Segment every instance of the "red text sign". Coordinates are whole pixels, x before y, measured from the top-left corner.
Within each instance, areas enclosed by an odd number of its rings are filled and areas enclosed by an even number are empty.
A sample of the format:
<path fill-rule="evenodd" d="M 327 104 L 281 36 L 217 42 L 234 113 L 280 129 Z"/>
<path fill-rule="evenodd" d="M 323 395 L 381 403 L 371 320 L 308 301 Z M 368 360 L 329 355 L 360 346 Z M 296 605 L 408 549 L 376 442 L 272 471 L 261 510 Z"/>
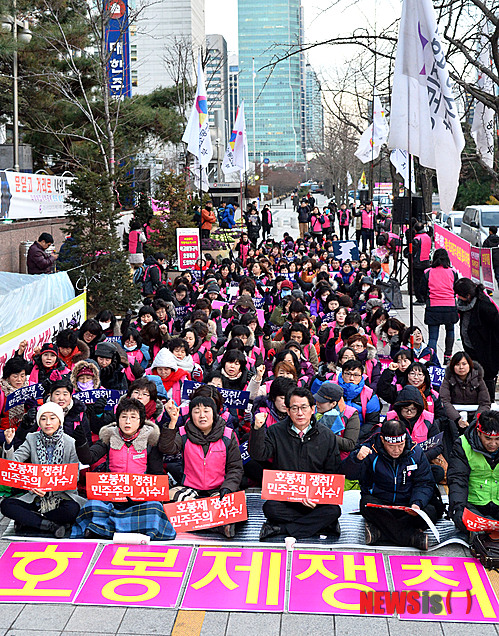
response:
<path fill-rule="evenodd" d="M 481 516 L 476 514 L 465 507 L 462 519 L 464 524 L 468 530 L 473 532 L 488 531 L 499 531 L 499 521 L 492 520 Z"/>
<path fill-rule="evenodd" d="M 245 494 L 242 490 L 225 496 L 222 500 L 217 496 L 174 503 L 165 504 L 164 508 L 166 515 L 177 532 L 184 532 L 205 529 L 247 520 L 248 519 Z"/>
<path fill-rule="evenodd" d="M 169 498 L 169 481 L 167 476 L 160 475 L 117 473 L 97 473 L 86 473 L 87 495 L 88 499 L 93 499 L 107 501 L 125 501 L 129 498 L 135 501 L 167 501 Z"/>
<path fill-rule="evenodd" d="M 301 501 L 305 498 L 320 504 L 342 504 L 345 478 L 341 475 L 282 471 L 264 470 L 263 474 L 262 493 L 261 498 L 267 500 L 290 501 Z"/>
<path fill-rule="evenodd" d="M 47 491 L 62 491 L 75 489 L 77 485 L 78 473 L 78 464 L 30 464 L 0 459 L 0 484 L 11 487 L 19 488 L 24 490 L 39 489 Z"/>

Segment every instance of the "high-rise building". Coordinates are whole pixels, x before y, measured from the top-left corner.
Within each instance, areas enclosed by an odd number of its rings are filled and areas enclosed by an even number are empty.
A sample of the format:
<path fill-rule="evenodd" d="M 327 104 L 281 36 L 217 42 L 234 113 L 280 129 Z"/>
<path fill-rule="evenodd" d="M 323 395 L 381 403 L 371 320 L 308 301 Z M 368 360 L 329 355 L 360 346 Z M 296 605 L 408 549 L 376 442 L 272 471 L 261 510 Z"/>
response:
<path fill-rule="evenodd" d="M 302 85 L 299 54 L 293 55 L 273 66 L 263 67 L 291 51 L 297 51 L 300 43 L 300 25 L 301 21 L 300 0 L 238 0 L 239 62 L 238 88 L 240 101 L 244 99 L 250 161 L 266 158 L 273 162 L 303 161 L 302 138 L 302 115 L 301 111 Z"/>
<path fill-rule="evenodd" d="M 229 120 L 229 71 L 227 49 L 227 43 L 225 39 L 222 35 L 214 34 L 206 35 L 206 65 L 204 70 L 206 83 L 207 99 L 210 127 L 215 126 L 215 112 L 219 111 L 218 118 L 222 123 Z"/>
<path fill-rule="evenodd" d="M 132 94 L 147 94 L 159 87 L 177 85 L 185 76 L 190 83 L 195 83 L 195 72 L 198 50 L 205 46 L 205 0 L 159 0 L 156 2 L 146 3 L 135 22 L 130 26 L 130 47 Z"/>
<path fill-rule="evenodd" d="M 306 149 L 309 151 L 318 151 L 323 149 L 324 133 L 324 110 L 322 100 L 321 84 L 314 70 L 311 65 L 307 62 L 305 77 L 305 119 Z"/>
<path fill-rule="evenodd" d="M 239 73 L 238 59 L 236 55 L 230 55 L 229 58 L 229 121 L 230 123 L 229 128 L 234 124 L 239 103 L 238 79 Z"/>

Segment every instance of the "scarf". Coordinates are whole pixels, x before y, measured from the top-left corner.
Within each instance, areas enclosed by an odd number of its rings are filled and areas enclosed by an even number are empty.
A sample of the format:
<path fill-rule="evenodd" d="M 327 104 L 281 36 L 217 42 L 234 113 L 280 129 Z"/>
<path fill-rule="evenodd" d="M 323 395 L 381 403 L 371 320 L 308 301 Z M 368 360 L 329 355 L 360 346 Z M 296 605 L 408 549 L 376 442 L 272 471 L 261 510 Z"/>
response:
<path fill-rule="evenodd" d="M 125 437 L 122 432 L 118 425 L 118 431 L 120 438 L 124 441 L 128 448 L 129 447 L 130 447 L 135 439 L 138 437 L 141 431 L 141 427 L 139 427 L 137 431 L 131 436 Z M 155 405 L 153 401 L 154 407 Z"/>
<path fill-rule="evenodd" d="M 62 423 L 58 430 L 51 436 L 47 436 L 43 431 L 39 431 L 36 442 L 36 450 L 38 463 L 43 464 L 63 464 L 64 446 Z M 40 512 L 42 515 L 58 507 L 61 499 L 59 492 L 48 492 L 42 497 L 40 497 Z"/>
<path fill-rule="evenodd" d="M 428 411 L 428 404 L 425 392 L 426 390 L 426 385 L 424 381 L 420 387 L 417 387 L 422 397 L 424 405 L 424 410 Z"/>
<path fill-rule="evenodd" d="M 168 392 L 172 388 L 175 383 L 181 380 L 184 376 L 189 375 L 182 369 L 178 369 L 177 371 L 173 372 L 165 379 L 161 378 L 164 388 Z M 153 374 L 158 375 L 157 372 Z M 156 369 L 153 371 L 156 372 Z"/>
<path fill-rule="evenodd" d="M 24 403 L 21 403 L 3 414 L 2 417 L 3 420 L 3 415 L 8 416 L 8 423 L 5 428 L 17 428 L 21 421 L 24 415 Z M 8 383 L 6 379 L 0 379 L 0 388 L 6 397 L 15 391 L 14 387 Z M 26 378 L 25 382 L 23 386 L 27 386 L 29 383 L 29 378 Z"/>
<path fill-rule="evenodd" d="M 152 419 L 156 411 L 157 407 L 156 401 L 150 400 L 145 407 L 146 417 L 148 419 Z"/>
<path fill-rule="evenodd" d="M 221 374 L 225 377 L 229 379 L 227 380 L 234 381 L 235 381 L 241 378 L 242 374 L 242 371 L 240 371 L 238 375 L 234 377 L 229 376 L 222 367 Z"/>

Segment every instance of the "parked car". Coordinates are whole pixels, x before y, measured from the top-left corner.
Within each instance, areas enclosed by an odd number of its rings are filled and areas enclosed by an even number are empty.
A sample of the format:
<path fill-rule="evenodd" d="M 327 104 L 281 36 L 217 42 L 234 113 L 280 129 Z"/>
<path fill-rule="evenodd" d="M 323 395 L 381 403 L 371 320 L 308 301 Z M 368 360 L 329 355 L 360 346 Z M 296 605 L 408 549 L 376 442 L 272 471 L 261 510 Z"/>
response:
<path fill-rule="evenodd" d="M 479 205 L 466 207 L 463 215 L 461 227 L 461 237 L 476 246 L 481 246 L 489 234 L 488 229 L 491 226 L 499 226 L 499 206 Z"/>
<path fill-rule="evenodd" d="M 463 219 L 464 211 L 454 211 L 447 214 L 443 214 L 440 223 L 443 227 L 457 234 L 459 234 Z"/>

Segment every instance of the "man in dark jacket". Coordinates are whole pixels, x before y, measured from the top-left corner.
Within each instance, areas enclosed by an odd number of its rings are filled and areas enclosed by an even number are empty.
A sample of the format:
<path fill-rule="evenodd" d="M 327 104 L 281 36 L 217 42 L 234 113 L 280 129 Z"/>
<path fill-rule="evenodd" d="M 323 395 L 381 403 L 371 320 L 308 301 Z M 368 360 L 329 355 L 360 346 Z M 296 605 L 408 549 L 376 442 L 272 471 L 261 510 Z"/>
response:
<path fill-rule="evenodd" d="M 497 486 L 499 479 L 499 411 L 484 411 L 475 422 L 456 441 L 449 462 L 447 477 L 449 489 L 449 513 L 456 526 L 460 530 L 467 532 L 462 519 L 465 507 L 479 515 L 499 521 L 499 495 Z"/>
<path fill-rule="evenodd" d="M 152 297 L 155 292 L 162 286 L 164 285 L 164 267 L 166 260 L 164 253 L 157 253 L 152 256 L 148 256 L 145 261 L 145 265 L 144 280 L 142 290 L 142 294 L 145 296 Z"/>
<path fill-rule="evenodd" d="M 44 232 L 39 236 L 38 240 L 31 245 L 28 251 L 27 258 L 27 266 L 28 274 L 50 274 L 57 257 L 54 255 L 49 255 L 46 251 L 54 242 L 53 236 L 51 234 Z"/>
<path fill-rule="evenodd" d="M 260 413 L 255 416 L 255 422 L 250 432 L 249 445 L 250 456 L 258 462 L 272 461 L 273 470 L 295 471 L 312 473 L 333 474 L 340 471 L 340 455 L 336 437 L 328 427 L 316 421 L 313 415 L 315 401 L 312 394 L 308 389 L 297 387 L 287 394 L 285 402 L 288 414 L 287 418 L 267 428 L 265 424 L 265 414 Z M 270 500 L 265 502 L 263 510 L 268 521 L 262 525 L 260 536 L 261 541 L 278 534 L 283 534 L 299 538 L 309 537 L 318 534 L 340 534 L 338 521 L 341 511 L 338 505 L 319 505 L 305 498 L 301 503 L 296 503 Z"/>
<path fill-rule="evenodd" d="M 492 254 L 492 263 L 496 280 L 499 284 L 499 236 L 497 235 L 498 229 L 496 226 L 489 226 L 489 235 L 483 243 L 483 248 L 491 248 Z"/>
<path fill-rule="evenodd" d="M 298 208 L 298 220 L 299 226 L 300 236 L 303 240 L 305 238 L 305 234 L 308 230 L 311 209 L 307 203 L 306 199 L 303 199 L 300 204 Z"/>
<path fill-rule="evenodd" d="M 382 539 L 394 545 L 411 546 L 421 550 L 428 550 L 428 536 L 421 531 L 426 524 L 418 514 L 399 510 L 371 507 L 366 504 L 403 506 L 417 510 L 424 510 L 434 523 L 441 515 L 443 508 L 436 495 L 436 488 L 429 463 L 420 447 L 412 441 L 405 428 L 405 424 L 397 420 L 385 420 L 379 433 L 370 439 L 370 443 L 354 450 L 344 462 L 344 470 L 347 478 L 359 480 L 361 488 L 360 510 L 365 519 L 366 544 L 373 545 Z"/>

